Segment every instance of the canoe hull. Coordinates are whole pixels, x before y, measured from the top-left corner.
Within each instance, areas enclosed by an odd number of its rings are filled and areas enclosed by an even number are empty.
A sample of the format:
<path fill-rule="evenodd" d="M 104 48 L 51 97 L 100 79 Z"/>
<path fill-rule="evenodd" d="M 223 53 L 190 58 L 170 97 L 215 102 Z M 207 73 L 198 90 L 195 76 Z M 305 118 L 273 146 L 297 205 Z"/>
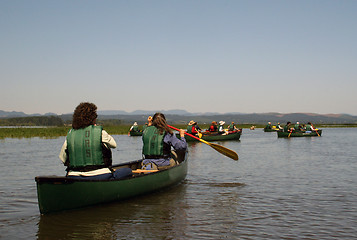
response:
<path fill-rule="evenodd" d="M 288 132 L 277 132 L 279 138 L 280 137 L 287 137 L 285 138 L 292 137 L 305 137 L 320 136 L 322 135 L 322 131 L 321 129 L 316 132 L 315 131 L 309 132 L 295 132 L 291 133 L 291 134 Z M 290 134 L 290 136 L 288 135 Z"/>
<path fill-rule="evenodd" d="M 235 140 L 239 140 L 242 132 L 241 128 L 239 131 L 233 132 L 226 135 L 218 134 L 203 134 L 201 138 L 202 139 L 208 142 L 217 141 Z M 185 135 L 185 138 L 187 142 L 198 142 L 199 140 L 193 138 L 187 135 Z"/>
<path fill-rule="evenodd" d="M 130 131 L 129 134 L 130 132 L 130 136 L 142 136 L 143 132 Z"/>
<path fill-rule="evenodd" d="M 281 130 L 277 128 L 267 129 L 264 128 L 264 130 L 263 128 L 264 132 L 276 132 L 281 131 Z"/>
<path fill-rule="evenodd" d="M 36 177 L 38 200 L 40 212 L 43 214 L 60 211 L 78 208 L 109 202 L 117 201 L 144 194 L 156 191 L 179 183 L 184 180 L 187 174 L 187 153 L 185 159 L 177 166 L 164 170 L 148 174 L 141 174 L 130 178 L 118 180 L 106 180 L 102 181 L 94 180 L 76 180 L 71 178 L 50 176 L 40 177 Z M 125 164 L 117 165 L 116 168 L 125 167 L 129 167 L 136 168 L 141 164 L 141 160 L 137 161 L 131 162 Z"/>

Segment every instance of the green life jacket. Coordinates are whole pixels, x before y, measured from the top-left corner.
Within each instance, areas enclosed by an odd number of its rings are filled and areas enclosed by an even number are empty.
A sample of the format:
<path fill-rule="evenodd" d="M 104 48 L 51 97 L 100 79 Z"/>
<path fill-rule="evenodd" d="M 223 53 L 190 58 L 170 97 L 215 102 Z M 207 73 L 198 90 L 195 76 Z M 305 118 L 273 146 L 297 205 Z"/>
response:
<path fill-rule="evenodd" d="M 160 157 L 164 156 L 164 141 L 163 141 L 165 134 L 165 132 L 162 133 L 164 134 L 160 134 L 158 129 L 154 126 L 148 126 L 144 131 L 142 136 L 143 144 L 143 148 L 142 152 L 146 157 L 151 156 L 155 156 Z"/>
<path fill-rule="evenodd" d="M 67 145 L 69 160 L 69 170 L 80 170 L 87 166 L 91 166 L 93 170 L 105 166 L 103 158 L 102 147 L 102 126 L 97 126 L 91 125 L 87 127 L 79 129 L 71 129 L 67 135 Z"/>
<path fill-rule="evenodd" d="M 229 132 L 230 131 L 234 131 L 234 124 L 230 124 L 228 127 Z"/>
<path fill-rule="evenodd" d="M 294 127 L 295 130 L 300 130 L 300 125 L 299 124 L 295 124 Z"/>
<path fill-rule="evenodd" d="M 136 131 L 135 132 L 139 131 L 139 128 L 136 124 L 134 127 L 133 125 L 132 131 Z"/>
<path fill-rule="evenodd" d="M 306 131 L 311 131 L 312 129 L 311 130 L 311 126 L 312 125 L 308 124 L 306 126 Z"/>
<path fill-rule="evenodd" d="M 187 133 L 193 134 L 192 133 L 192 125 L 189 125 L 187 128 Z"/>
<path fill-rule="evenodd" d="M 288 132 L 289 128 L 288 124 L 287 126 L 286 124 L 284 127 L 284 132 Z"/>

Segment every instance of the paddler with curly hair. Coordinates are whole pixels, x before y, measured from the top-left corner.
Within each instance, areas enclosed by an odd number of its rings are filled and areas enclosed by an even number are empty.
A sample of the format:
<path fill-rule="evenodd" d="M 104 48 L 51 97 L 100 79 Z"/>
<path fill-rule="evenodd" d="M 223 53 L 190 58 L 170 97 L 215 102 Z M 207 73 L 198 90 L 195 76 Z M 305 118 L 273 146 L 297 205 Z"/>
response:
<path fill-rule="evenodd" d="M 131 170 L 125 168 L 125 169 L 112 173 L 111 167 L 112 163 L 112 157 L 111 148 L 116 148 L 117 145 L 113 137 L 106 132 L 102 127 L 96 124 L 97 114 L 97 107 L 95 104 L 87 102 L 83 102 L 78 105 L 74 111 L 72 123 L 72 128 L 68 133 L 65 141 L 62 147 L 59 157 L 66 167 L 67 177 L 78 178 L 102 180 L 103 179 L 120 178 L 131 174 Z"/>
<path fill-rule="evenodd" d="M 160 113 L 155 113 L 152 120 L 152 125 L 147 127 L 144 131 L 142 136 L 143 146 L 142 152 L 144 158 L 142 163 L 143 165 L 143 169 L 150 170 L 159 170 L 174 166 L 177 164 L 171 157 L 171 147 L 178 151 L 187 149 L 187 145 L 186 141 L 184 137 L 185 130 L 181 129 L 179 130 L 180 138 L 177 138 L 173 131 L 168 126 L 164 114 Z"/>

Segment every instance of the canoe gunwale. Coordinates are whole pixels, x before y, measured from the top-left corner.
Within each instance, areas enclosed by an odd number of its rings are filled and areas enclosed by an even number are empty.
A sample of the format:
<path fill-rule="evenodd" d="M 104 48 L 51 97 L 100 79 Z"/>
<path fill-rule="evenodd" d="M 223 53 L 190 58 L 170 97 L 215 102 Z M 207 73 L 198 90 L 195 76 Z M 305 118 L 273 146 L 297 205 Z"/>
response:
<path fill-rule="evenodd" d="M 78 179 L 62 176 L 38 176 L 34 178 L 37 183 L 48 182 L 62 182 L 66 183 L 79 182 L 101 182 L 118 181 L 126 179 L 127 178 L 119 179 L 108 179 L 104 180 Z M 113 165 L 112 168 L 118 168 L 127 166 L 128 167 L 132 166 L 136 164 L 139 164 L 143 161 L 141 160 L 134 160 L 136 161 L 127 162 Z M 167 170 L 166 168 L 165 170 L 161 170 L 163 171 Z M 128 177 L 131 178 L 133 177 Z"/>
<path fill-rule="evenodd" d="M 119 201 L 141 195 L 151 193 L 180 183 L 186 178 L 188 166 L 188 153 L 184 151 L 178 154 L 179 165 L 152 173 L 134 173 L 130 177 L 119 179 L 97 180 L 91 180 L 70 178 L 62 176 L 41 176 L 35 177 L 37 192 L 39 209 L 41 214 L 45 214 L 62 211 L 86 207 L 109 202 Z M 136 170 L 141 164 L 141 160 L 140 160 L 113 165 L 114 168 L 130 167 Z"/>
<path fill-rule="evenodd" d="M 114 179 L 97 180 L 89 179 L 79 179 L 62 176 L 36 176 L 34 180 L 38 183 L 52 183 L 50 182 L 56 183 L 54 182 L 63 183 L 85 182 L 112 182 L 135 178 L 140 177 L 144 177 L 148 175 L 149 174 L 136 174 L 128 178 Z M 112 165 L 112 168 L 118 169 L 120 168 L 134 166 L 139 166 L 143 160 L 144 159 L 139 159 L 141 160 L 130 161 L 132 162 L 127 162 L 119 164 Z M 187 161 L 187 152 L 184 154 L 186 154 L 185 159 L 182 160 L 179 165 L 174 166 L 170 168 L 165 169 L 155 172 L 150 173 L 151 175 L 154 174 L 158 174 L 179 167 L 182 162 Z M 134 170 L 133 167 L 132 170 Z"/>

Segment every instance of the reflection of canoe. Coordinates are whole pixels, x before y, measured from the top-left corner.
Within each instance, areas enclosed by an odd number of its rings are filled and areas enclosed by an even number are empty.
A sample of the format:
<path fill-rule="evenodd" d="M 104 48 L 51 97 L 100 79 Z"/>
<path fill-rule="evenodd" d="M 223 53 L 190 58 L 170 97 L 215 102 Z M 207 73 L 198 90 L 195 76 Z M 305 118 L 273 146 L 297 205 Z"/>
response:
<path fill-rule="evenodd" d="M 43 214 L 59 211 L 83 207 L 102 203 L 116 201 L 151 192 L 176 184 L 185 179 L 187 172 L 187 154 L 183 152 L 177 154 L 180 164 L 171 168 L 165 170 L 161 170 L 153 173 L 133 173 L 133 176 L 122 179 L 102 180 L 81 180 L 64 177 L 50 176 L 44 176 L 36 177 L 38 200 L 40 212 Z M 128 167 L 134 170 L 141 168 L 141 160 L 119 164 L 112 167 L 115 169 L 126 168 Z"/>
<path fill-rule="evenodd" d="M 216 133 L 212 133 L 206 132 L 202 133 L 202 135 L 201 139 L 202 139 L 209 142 L 212 141 L 216 141 L 235 140 L 239 140 L 242 132 L 242 129 L 241 129 L 237 131 L 229 131 L 227 135 L 224 135 Z M 200 141 L 189 136 L 185 135 L 186 142 L 187 141 L 189 142 L 194 141 Z"/>
<path fill-rule="evenodd" d="M 142 136 L 142 131 L 137 132 L 139 131 L 130 131 L 130 136 Z"/>
<path fill-rule="evenodd" d="M 278 136 L 278 137 L 305 137 L 318 136 L 322 134 L 322 130 L 320 128 L 320 130 L 308 132 L 292 132 L 291 134 L 289 132 L 277 132 Z M 290 134 L 290 135 L 290 136 L 288 135 Z"/>

